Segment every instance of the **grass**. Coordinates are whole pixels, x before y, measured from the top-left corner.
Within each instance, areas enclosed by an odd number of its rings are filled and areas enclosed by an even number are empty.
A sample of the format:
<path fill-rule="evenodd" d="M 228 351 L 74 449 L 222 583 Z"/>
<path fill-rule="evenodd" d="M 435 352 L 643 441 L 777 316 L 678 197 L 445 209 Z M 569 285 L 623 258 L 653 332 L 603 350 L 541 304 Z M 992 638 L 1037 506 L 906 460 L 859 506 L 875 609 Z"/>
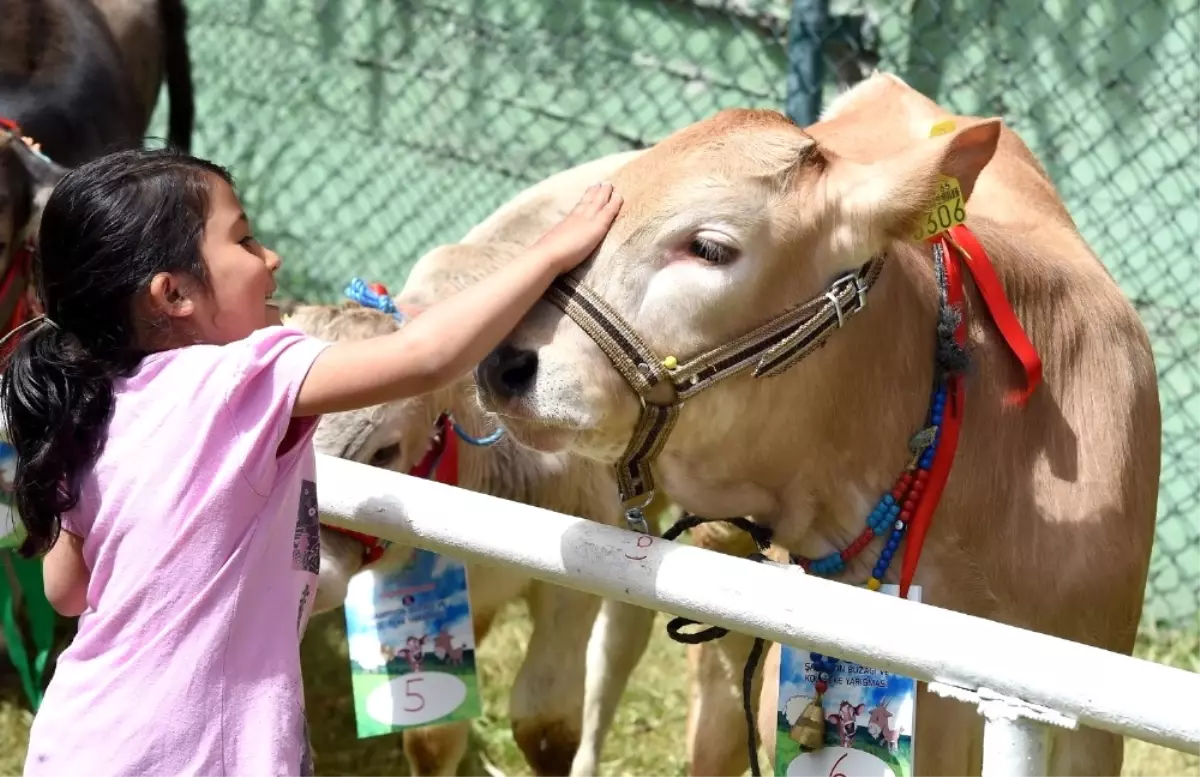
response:
<path fill-rule="evenodd" d="M 605 748 L 601 771 L 604 775 L 685 775 L 685 754 L 686 678 L 683 647 L 665 637 L 665 617 L 660 616 L 647 655 L 634 673 Z M 398 734 L 356 739 L 350 674 L 341 610 L 312 619 L 303 647 L 306 692 L 318 775 L 398 775 L 407 773 Z M 477 654 L 484 714 L 473 725 L 472 745 L 460 774 L 485 775 L 484 760 L 508 776 L 530 773 L 510 734 L 506 717 L 507 693 L 531 627 L 522 605 L 514 605 L 504 614 Z M 31 718 L 14 671 L 0 660 L 0 775 L 20 775 Z M 1200 758 L 1129 739 L 1123 773 L 1127 777 L 1200 775 Z M 1200 629 L 1187 632 L 1146 632 L 1139 640 L 1136 654 L 1142 658 L 1200 672 Z M 1192 700 L 1178 699 L 1179 714 L 1186 714 Z"/>

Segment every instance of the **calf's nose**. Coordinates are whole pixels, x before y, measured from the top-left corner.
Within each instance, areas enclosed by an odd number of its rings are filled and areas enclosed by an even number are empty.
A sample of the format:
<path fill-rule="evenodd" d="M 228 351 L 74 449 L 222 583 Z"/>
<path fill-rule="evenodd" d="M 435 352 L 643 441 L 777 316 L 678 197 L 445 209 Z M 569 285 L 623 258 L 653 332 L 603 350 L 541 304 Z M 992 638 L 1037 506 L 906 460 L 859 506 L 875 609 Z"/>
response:
<path fill-rule="evenodd" d="M 526 393 L 532 386 L 537 373 L 538 359 L 536 351 L 519 349 L 505 342 L 496 348 L 477 369 L 477 380 L 494 396 L 501 399 L 509 399 Z"/>

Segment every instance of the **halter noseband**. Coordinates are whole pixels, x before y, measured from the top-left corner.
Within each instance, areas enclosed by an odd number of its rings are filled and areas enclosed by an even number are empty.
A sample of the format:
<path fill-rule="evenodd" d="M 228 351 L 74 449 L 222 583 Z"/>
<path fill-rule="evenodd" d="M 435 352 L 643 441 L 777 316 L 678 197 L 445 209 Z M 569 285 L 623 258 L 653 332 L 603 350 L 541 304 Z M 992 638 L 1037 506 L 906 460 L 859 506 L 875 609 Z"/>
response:
<path fill-rule="evenodd" d="M 823 345 L 832 332 L 865 307 L 866 295 L 882 271 L 883 256 L 875 256 L 857 269 L 838 278 L 821 294 L 732 341 L 708 351 L 681 364 L 672 355 L 660 360 L 618 313 L 572 275 L 562 275 L 550 286 L 545 299 L 563 311 L 594 340 L 641 400 L 642 409 L 632 437 L 616 466 L 619 493 L 631 523 L 645 525 L 639 510 L 651 501 L 656 487 L 650 466 L 664 447 L 684 401 L 720 381 L 753 367 L 754 378 L 777 376 Z"/>

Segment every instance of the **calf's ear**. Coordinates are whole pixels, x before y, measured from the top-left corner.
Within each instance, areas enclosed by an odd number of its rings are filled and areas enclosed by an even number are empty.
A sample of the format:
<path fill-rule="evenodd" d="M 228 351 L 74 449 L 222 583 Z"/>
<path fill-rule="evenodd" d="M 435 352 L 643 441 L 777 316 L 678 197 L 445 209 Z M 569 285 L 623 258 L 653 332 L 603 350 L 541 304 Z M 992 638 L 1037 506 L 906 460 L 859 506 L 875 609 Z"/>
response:
<path fill-rule="evenodd" d="M 939 188 L 940 176 L 957 178 L 965 201 L 969 200 L 979 176 L 996 152 L 1002 126 L 1001 118 L 956 120 L 954 128 L 943 134 L 919 141 L 895 154 L 872 163 L 861 163 L 835 157 L 830 160 L 826 173 L 835 226 L 834 241 L 838 248 L 857 252 L 880 249 L 887 240 L 911 235 L 925 211 L 932 205 Z"/>

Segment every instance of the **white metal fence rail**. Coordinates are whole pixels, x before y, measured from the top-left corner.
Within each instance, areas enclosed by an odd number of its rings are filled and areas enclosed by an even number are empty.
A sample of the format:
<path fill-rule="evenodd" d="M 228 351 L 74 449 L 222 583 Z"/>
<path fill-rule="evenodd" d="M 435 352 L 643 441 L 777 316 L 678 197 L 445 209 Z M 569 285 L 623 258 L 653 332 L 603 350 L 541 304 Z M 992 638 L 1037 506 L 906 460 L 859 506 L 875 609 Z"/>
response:
<path fill-rule="evenodd" d="M 511 567 L 552 583 L 895 672 L 930 683 L 931 690 L 978 706 L 986 721 L 984 776 L 1046 774 L 1045 724 L 1072 726 L 1082 724 L 1192 753 L 1200 749 L 1200 716 L 1181 714 L 1176 700 L 1200 698 L 1200 675 L 1178 669 L 807 575 L 795 567 L 757 563 L 323 455 L 318 456 L 318 495 L 323 522 L 479 562 Z M 837 617 L 839 612 L 854 612 L 854 618 Z"/>

